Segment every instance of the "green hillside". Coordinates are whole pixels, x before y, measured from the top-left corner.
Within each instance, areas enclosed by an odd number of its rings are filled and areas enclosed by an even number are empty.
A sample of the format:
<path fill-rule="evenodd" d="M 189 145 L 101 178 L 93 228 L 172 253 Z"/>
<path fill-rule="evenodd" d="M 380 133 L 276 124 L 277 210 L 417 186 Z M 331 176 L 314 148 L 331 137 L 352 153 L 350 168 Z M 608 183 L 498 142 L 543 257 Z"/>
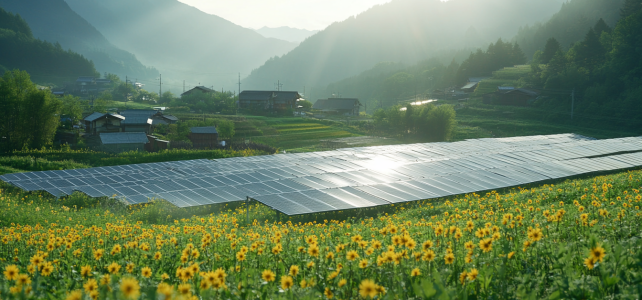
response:
<path fill-rule="evenodd" d="M 159 72 L 153 68 L 146 67 L 132 54 L 113 45 L 93 26 L 70 8 L 64 0 L 0 0 L 0 7 L 15 14 L 19 14 L 30 25 L 34 37 L 54 44 L 59 43 L 63 49 L 76 52 L 93 61 L 97 70 L 102 74 L 106 72 L 119 75 L 121 77 L 153 78 L 157 77 Z"/>
<path fill-rule="evenodd" d="M 35 82 L 46 83 L 62 83 L 66 81 L 74 80 L 79 76 L 99 76 L 93 63 L 80 54 L 63 50 L 60 44 L 54 44 L 34 38 L 28 25 L 19 15 L 15 15 L 0 8 L 0 54 L 0 71 L 10 69 L 19 69 L 28 71 Z"/>

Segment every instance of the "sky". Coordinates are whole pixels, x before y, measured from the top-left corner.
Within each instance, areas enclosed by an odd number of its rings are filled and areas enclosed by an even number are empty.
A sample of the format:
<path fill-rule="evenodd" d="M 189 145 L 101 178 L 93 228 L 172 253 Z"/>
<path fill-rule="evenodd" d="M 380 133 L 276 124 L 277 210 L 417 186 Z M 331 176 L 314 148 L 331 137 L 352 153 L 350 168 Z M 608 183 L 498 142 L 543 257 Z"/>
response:
<path fill-rule="evenodd" d="M 216 15 L 243 27 L 254 29 L 258 29 L 264 26 L 273 27 L 289 26 L 295 28 L 311 30 L 322 30 L 334 22 L 342 21 L 352 16 L 357 15 L 378 4 L 390 2 L 390 0 L 178 0 L 184 3 L 195 7 L 207 13 Z"/>

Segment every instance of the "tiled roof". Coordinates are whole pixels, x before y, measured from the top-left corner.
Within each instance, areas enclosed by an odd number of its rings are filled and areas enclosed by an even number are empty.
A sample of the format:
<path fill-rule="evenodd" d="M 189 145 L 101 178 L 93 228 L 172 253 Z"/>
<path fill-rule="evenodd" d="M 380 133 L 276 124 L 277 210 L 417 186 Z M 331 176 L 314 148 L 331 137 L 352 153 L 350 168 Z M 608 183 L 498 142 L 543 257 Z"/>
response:
<path fill-rule="evenodd" d="M 107 115 L 123 120 L 126 118 L 122 116 L 117 114 L 95 112 L 90 115 L 84 118 L 85 121 L 92 122 L 106 115 Z"/>
<path fill-rule="evenodd" d="M 315 102 L 313 106 L 314 109 L 325 110 L 353 110 L 356 105 L 360 105 L 358 98 L 330 98 L 328 99 L 320 99 Z"/>
<path fill-rule="evenodd" d="M 117 133 L 100 133 L 100 138 L 103 145 L 112 144 L 147 144 L 149 141 L 146 134 L 143 132 L 119 132 Z"/>
<path fill-rule="evenodd" d="M 191 132 L 191 133 L 202 134 L 213 134 L 217 133 L 216 127 L 210 126 L 212 127 L 194 127 L 190 128 Z"/>

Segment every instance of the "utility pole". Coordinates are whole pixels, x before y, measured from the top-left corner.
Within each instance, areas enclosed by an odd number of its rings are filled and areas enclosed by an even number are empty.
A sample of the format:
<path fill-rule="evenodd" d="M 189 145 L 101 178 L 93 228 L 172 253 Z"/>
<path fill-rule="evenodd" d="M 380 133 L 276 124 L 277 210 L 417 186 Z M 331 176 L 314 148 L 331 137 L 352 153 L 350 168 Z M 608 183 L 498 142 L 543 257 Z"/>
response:
<path fill-rule="evenodd" d="M 239 72 L 238 77 L 238 90 L 239 96 L 240 98 L 241 89 L 240 74 Z"/>
<path fill-rule="evenodd" d="M 162 74 L 159 74 L 159 81 L 160 79 L 159 88 L 159 101 L 162 100 Z"/>
<path fill-rule="evenodd" d="M 572 95 L 572 100 L 571 115 L 571 119 L 573 119 L 574 109 L 574 99 L 575 89 L 573 89 L 572 93 L 571 97 Z"/>
<path fill-rule="evenodd" d="M 185 80 L 183 80 L 183 93 L 185 93 Z"/>

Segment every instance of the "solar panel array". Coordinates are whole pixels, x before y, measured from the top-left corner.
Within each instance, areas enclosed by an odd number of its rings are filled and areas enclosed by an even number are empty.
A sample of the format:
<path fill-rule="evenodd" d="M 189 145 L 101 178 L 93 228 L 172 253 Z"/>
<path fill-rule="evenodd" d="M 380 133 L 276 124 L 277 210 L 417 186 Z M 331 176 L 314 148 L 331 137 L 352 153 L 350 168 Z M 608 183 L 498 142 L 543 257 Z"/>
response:
<path fill-rule="evenodd" d="M 348 148 L 331 151 L 207 160 L 193 160 L 68 170 L 7 174 L 0 177 L 4 181 L 28 191 L 45 191 L 59 197 L 78 191 L 93 197 L 118 197 L 131 204 L 148 202 L 150 198 L 162 198 L 180 207 L 186 207 L 240 201 L 250 197 L 288 215 L 294 215 L 368 207 L 496 189 L 600 171 L 623 169 L 642 166 L 642 137 L 596 140 L 573 134 L 480 139 L 449 143 L 435 143 Z"/>

